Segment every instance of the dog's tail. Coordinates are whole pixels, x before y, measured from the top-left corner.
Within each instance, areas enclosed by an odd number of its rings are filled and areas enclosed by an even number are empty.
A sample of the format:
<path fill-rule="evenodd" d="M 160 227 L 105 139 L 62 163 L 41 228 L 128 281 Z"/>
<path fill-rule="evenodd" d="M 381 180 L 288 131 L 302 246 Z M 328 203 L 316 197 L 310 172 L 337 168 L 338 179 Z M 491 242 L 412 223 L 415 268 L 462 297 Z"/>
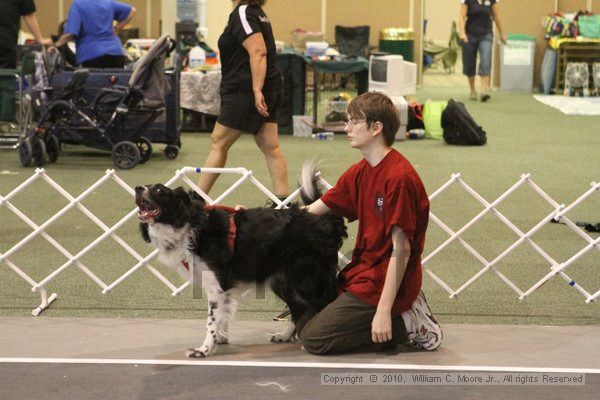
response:
<path fill-rule="evenodd" d="M 303 164 L 301 170 L 298 180 L 298 184 L 300 189 L 300 194 L 302 201 L 305 205 L 309 205 L 321 197 L 322 194 L 318 185 L 319 175 L 317 162 L 313 160 L 314 161 L 308 161 Z"/>

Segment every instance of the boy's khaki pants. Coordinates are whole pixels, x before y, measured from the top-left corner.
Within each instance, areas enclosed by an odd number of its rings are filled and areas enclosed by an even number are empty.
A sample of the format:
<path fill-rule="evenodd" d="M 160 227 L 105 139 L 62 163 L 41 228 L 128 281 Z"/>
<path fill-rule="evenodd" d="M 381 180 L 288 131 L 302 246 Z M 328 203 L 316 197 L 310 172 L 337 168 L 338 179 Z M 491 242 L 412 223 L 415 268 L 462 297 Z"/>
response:
<path fill-rule="evenodd" d="M 404 321 L 401 316 L 393 316 L 392 321 L 392 340 L 384 343 L 376 343 L 372 342 L 371 325 L 377 308 L 357 298 L 353 293 L 343 292 L 338 298 L 319 313 L 308 311 L 300 318 L 296 325 L 296 329 L 305 349 L 309 352 L 315 354 L 330 354 L 347 352 L 370 351 L 380 351 L 407 342 L 408 338 Z"/>

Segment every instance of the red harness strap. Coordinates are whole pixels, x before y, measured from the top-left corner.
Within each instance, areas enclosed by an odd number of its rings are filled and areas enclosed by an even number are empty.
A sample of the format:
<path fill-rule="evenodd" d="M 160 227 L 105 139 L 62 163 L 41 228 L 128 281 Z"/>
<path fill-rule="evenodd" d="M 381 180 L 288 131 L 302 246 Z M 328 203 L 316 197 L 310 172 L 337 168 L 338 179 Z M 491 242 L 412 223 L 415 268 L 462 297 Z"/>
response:
<path fill-rule="evenodd" d="M 233 214 L 229 214 L 229 224 L 228 239 L 228 243 L 230 251 L 233 254 L 234 247 L 237 230 L 234 219 L 235 213 L 231 213 Z"/>
<path fill-rule="evenodd" d="M 202 208 L 206 211 L 217 210 L 228 212 L 229 216 L 229 221 L 228 242 L 229 248 L 231 253 L 233 253 L 236 235 L 237 229 L 234 219 L 236 212 L 235 208 L 229 206 L 215 205 L 207 205 Z"/>
<path fill-rule="evenodd" d="M 229 222 L 228 241 L 228 245 L 231 253 L 233 253 L 235 241 L 236 236 L 237 228 L 235 224 L 234 218 L 236 211 L 233 207 L 228 206 L 214 205 L 208 205 L 203 207 L 204 211 L 219 210 L 229 213 Z M 181 260 L 181 264 L 183 265 L 186 270 L 190 271 L 189 263 L 185 260 Z"/>

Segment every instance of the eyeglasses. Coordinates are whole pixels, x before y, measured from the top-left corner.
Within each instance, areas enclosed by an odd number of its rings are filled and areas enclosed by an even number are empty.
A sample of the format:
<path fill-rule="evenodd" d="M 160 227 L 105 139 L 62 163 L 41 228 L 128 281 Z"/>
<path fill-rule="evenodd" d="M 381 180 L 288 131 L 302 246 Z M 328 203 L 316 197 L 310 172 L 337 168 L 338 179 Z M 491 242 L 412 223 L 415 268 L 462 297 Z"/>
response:
<path fill-rule="evenodd" d="M 346 119 L 344 122 L 346 126 L 352 129 L 358 124 L 367 121 L 364 119 L 360 120 Z"/>

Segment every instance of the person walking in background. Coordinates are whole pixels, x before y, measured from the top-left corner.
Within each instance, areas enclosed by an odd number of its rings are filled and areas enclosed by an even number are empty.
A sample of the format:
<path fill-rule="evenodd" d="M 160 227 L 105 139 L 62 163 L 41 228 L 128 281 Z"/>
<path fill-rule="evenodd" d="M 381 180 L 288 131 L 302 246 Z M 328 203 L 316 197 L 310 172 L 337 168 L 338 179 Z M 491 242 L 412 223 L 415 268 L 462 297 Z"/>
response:
<path fill-rule="evenodd" d="M 439 348 L 443 339 L 442 330 L 433 316 L 421 289 L 422 281 L 421 259 L 429 217 L 429 200 L 423 184 L 417 172 L 408 160 L 392 147 L 400 124 L 399 113 L 390 99 L 382 93 L 364 93 L 352 100 L 348 107 L 345 129 L 351 146 L 361 151 L 363 159 L 349 168 L 339 179 L 335 186 L 326 192 L 320 199 L 308 206 L 308 211 L 317 215 L 335 212 L 351 221 L 358 219 L 359 227 L 351 261 L 339 274 L 341 278 L 341 295 L 318 314 L 309 309 L 296 323 L 296 331 L 306 351 L 316 354 L 328 354 L 352 351 L 377 351 L 410 341 L 417 348 L 430 351 Z"/>
<path fill-rule="evenodd" d="M 18 36 L 20 28 L 20 21 L 22 17 L 31 32 L 34 36 L 36 42 L 43 45 L 52 45 L 51 40 L 42 36 L 36 15 L 36 8 L 34 0 L 0 0 L 0 68 L 7 68 L 12 69 L 16 68 L 17 62 L 17 48 Z"/>
<path fill-rule="evenodd" d="M 490 99 L 490 82 L 493 36 L 493 22 L 494 20 L 500 34 L 501 41 L 506 45 L 506 37 L 504 33 L 502 21 L 499 12 L 498 0 L 461 0 L 462 4 L 460 9 L 459 26 L 460 37 L 462 48 L 463 74 L 468 77 L 470 88 L 470 100 L 477 100 L 477 94 L 475 86 L 475 78 L 477 53 L 479 53 L 479 65 L 477 73 L 480 77 L 481 91 L 481 101 L 486 102 Z"/>
<path fill-rule="evenodd" d="M 0 69 L 15 69 L 17 65 L 17 48 L 21 17 L 23 18 L 30 31 L 34 36 L 36 42 L 43 45 L 51 45 L 51 40 L 42 37 L 36 15 L 36 7 L 33 0 L 0 0 Z M 0 78 L 0 122 L 9 122 L 8 129 L 11 132 L 17 128 L 11 124 L 15 120 L 14 81 L 13 73 Z M 4 131 L 4 125 L 1 129 Z"/>
<path fill-rule="evenodd" d="M 112 0 L 74 0 L 68 12 L 67 21 L 63 34 L 55 44 L 57 48 L 74 39 L 76 43 L 76 55 L 77 63 L 88 68 L 123 68 L 125 64 L 124 50 L 118 35 L 125 26 L 136 15 L 136 9 L 130 5 Z M 113 26 L 114 20 L 118 23 Z"/>
<path fill-rule="evenodd" d="M 220 113 L 211 136 L 211 150 L 203 166 L 220 168 L 225 166 L 229 149 L 243 133 L 253 134 L 256 143 L 265 156 L 276 196 L 283 201 L 289 193 L 287 164 L 280 148 L 276 118 L 283 94 L 282 75 L 277 65 L 275 44 L 271 24 L 261 6 L 265 4 L 265 0 L 232 0 L 233 9 L 223 33 L 220 37 L 218 43 L 220 53 L 222 77 L 220 89 L 221 99 Z M 208 193 L 218 177 L 218 174 L 202 173 L 199 180 L 199 188 Z"/>

